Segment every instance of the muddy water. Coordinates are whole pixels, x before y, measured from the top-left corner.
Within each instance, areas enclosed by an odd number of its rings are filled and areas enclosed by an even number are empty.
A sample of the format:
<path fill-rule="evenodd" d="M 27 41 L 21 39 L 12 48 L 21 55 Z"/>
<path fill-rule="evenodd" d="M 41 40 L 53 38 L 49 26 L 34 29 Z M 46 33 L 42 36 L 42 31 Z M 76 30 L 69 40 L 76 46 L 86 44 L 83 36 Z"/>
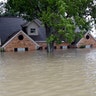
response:
<path fill-rule="evenodd" d="M 1 53 L 0 56 L 0 96 L 96 96 L 96 49 L 75 49 L 73 50 L 58 50 L 53 53 L 55 54 L 48 54 L 44 51 L 27 52 L 11 53 Z"/>

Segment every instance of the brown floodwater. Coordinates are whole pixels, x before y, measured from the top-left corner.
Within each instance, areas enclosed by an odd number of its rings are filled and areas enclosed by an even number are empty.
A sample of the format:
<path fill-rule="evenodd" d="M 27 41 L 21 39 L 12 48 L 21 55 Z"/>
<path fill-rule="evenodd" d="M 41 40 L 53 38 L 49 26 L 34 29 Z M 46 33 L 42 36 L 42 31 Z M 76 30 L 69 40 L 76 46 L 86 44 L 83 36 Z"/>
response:
<path fill-rule="evenodd" d="M 52 54 L 47 54 L 46 51 L 42 51 L 26 52 L 19 52 L 15 53 L 9 52 L 10 53 L 4 52 L 6 53 L 0 53 L 0 96 L 96 96 L 96 49 L 66 49 L 64 50 L 57 50 Z"/>

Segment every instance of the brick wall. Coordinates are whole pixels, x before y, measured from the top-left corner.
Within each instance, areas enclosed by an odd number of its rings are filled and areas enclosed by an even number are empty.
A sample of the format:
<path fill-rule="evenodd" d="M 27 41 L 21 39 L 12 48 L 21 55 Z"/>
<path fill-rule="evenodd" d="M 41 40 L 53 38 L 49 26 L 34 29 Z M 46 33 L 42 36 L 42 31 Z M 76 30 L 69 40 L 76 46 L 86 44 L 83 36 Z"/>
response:
<path fill-rule="evenodd" d="M 96 40 L 89 34 L 86 35 L 77 43 L 77 47 L 79 47 L 83 45 L 91 45 L 91 46 L 96 48 Z M 89 38 L 86 38 L 86 36 L 89 36 Z"/>
<path fill-rule="evenodd" d="M 26 36 L 21 32 L 19 33 L 21 34 L 19 34 L 8 43 L 4 48 L 5 51 L 14 51 L 14 48 L 28 48 L 28 51 L 32 51 L 36 49 L 36 44 L 33 42 Z M 18 36 L 22 35 L 24 37 L 23 40 L 19 40 L 18 37 Z"/>
<path fill-rule="evenodd" d="M 4 45 L 4 50 L 7 52 L 13 51 L 17 48 L 28 48 L 28 51 L 31 51 L 36 50 L 37 45 L 41 46 L 43 50 L 45 50 L 47 46 L 47 43 L 45 42 L 35 42 L 34 44 L 34 40 L 32 43 L 32 40 L 29 39 L 28 36 L 24 35 L 26 34 L 22 32 L 20 32 L 16 34 L 12 40 L 10 38 L 10 42 L 6 43 L 5 47 Z M 68 46 L 69 44 L 64 42 L 61 44 L 54 44 L 54 45 L 56 49 L 60 49 L 61 46 Z M 21 38 L 23 40 L 21 40 L 18 38 L 21 34 L 22 36 L 21 37 L 23 36 L 23 39 Z M 37 43 L 37 44 L 36 45 L 36 43 Z"/>
<path fill-rule="evenodd" d="M 61 43 L 63 44 L 55 44 L 53 45 L 57 48 L 55 49 L 60 49 L 61 46 L 68 46 L 70 44 L 63 42 Z M 46 49 L 47 45 L 47 43 L 45 42 L 37 42 L 42 48 L 43 50 Z"/>

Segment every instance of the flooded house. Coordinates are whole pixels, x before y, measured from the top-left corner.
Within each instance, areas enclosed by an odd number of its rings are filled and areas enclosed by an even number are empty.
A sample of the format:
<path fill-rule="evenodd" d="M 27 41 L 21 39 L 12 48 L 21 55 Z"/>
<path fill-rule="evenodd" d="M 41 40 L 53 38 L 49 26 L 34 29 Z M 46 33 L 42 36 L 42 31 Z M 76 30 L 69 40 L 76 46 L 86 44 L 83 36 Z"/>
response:
<path fill-rule="evenodd" d="M 28 22 L 25 20 L 21 18 L 15 17 L 0 17 L 0 45 L 2 49 L 5 49 L 3 50 L 8 52 L 13 51 L 13 52 L 20 51 L 31 51 L 39 49 L 46 49 L 47 47 L 46 38 L 46 34 L 44 26 L 42 26 L 42 22 L 40 20 L 36 19 L 30 22 Z M 56 49 L 65 48 L 63 49 L 67 48 L 68 44 L 69 43 L 62 42 L 63 43 L 58 45 L 56 44 L 55 43 L 54 48 Z"/>
<path fill-rule="evenodd" d="M 87 48 L 96 48 L 96 40 L 92 35 L 91 33 L 87 32 L 84 36 L 84 37 L 80 39 L 80 40 L 77 44 L 77 48 L 84 48 L 82 47 Z"/>

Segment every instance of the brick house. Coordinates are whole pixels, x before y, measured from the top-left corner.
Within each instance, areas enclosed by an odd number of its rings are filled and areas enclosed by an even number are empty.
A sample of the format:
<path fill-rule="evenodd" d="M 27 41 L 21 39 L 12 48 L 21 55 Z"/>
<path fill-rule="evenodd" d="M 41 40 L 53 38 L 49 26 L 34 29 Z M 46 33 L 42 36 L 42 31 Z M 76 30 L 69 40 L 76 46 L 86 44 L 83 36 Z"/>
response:
<path fill-rule="evenodd" d="M 32 51 L 39 48 L 39 45 L 31 38 L 21 30 L 22 31 L 20 31 L 13 36 L 12 37 L 12 38 L 7 41 L 2 47 L 3 48 L 5 49 L 3 50 L 10 51 Z"/>
<path fill-rule="evenodd" d="M 46 40 L 46 36 L 45 29 L 42 25 L 42 21 L 41 23 L 40 20 L 37 19 L 30 22 L 27 22 L 21 18 L 13 17 L 0 17 L 0 44 L 1 48 L 5 49 L 3 50 L 8 52 L 11 51 L 30 51 L 38 49 L 46 49 L 47 47 Z M 55 43 L 54 47 L 55 49 L 59 48 L 57 49 L 64 48 L 68 48 L 66 47 L 70 44 L 63 42 L 61 43 L 63 44 L 57 45 Z"/>
<path fill-rule="evenodd" d="M 84 37 L 80 39 L 80 40 L 77 44 L 77 48 L 79 48 L 85 46 L 85 48 L 96 48 L 96 41 L 94 37 L 88 32 L 84 35 Z"/>

